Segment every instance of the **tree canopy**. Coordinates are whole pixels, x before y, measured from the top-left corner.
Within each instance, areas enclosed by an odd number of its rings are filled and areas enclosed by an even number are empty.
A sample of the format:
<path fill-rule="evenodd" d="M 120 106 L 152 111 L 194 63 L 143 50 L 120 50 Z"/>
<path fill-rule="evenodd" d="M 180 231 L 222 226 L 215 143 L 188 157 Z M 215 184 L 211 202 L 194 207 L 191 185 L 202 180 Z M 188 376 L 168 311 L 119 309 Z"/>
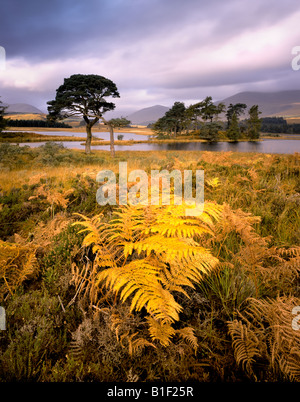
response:
<path fill-rule="evenodd" d="M 231 103 L 228 107 L 226 112 L 227 124 L 227 128 L 231 127 L 230 126 L 231 120 L 234 114 L 235 114 L 235 118 L 237 118 L 238 119 L 240 115 L 244 113 L 244 112 L 247 107 L 247 105 L 243 103 L 239 103 L 233 104 Z"/>
<path fill-rule="evenodd" d="M 237 141 L 240 137 L 240 129 L 238 121 L 238 117 L 236 113 L 237 112 L 233 112 L 229 125 L 227 132 L 227 136 L 230 140 L 235 141 Z"/>
<path fill-rule="evenodd" d="M 124 117 L 119 117 L 121 118 L 114 118 L 109 120 L 109 124 L 113 126 L 113 127 L 120 128 L 128 126 L 131 122 L 131 121 Z"/>
<path fill-rule="evenodd" d="M 249 113 L 249 117 L 247 121 L 247 133 L 249 138 L 252 139 L 258 139 L 259 137 L 259 133 L 261 128 L 261 124 L 262 124 L 261 120 L 258 115 L 262 113 L 258 110 L 258 105 L 254 105 L 250 108 Z"/>

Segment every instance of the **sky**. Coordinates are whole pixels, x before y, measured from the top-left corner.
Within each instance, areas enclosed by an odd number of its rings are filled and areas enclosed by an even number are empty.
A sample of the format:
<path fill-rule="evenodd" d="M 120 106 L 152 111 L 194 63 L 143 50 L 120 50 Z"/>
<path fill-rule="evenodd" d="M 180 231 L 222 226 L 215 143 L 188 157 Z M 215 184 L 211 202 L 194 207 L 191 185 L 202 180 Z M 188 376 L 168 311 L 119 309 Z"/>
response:
<path fill-rule="evenodd" d="M 300 44 L 300 0 L 205 0 L 1 0 L 0 23 L 0 47 L 5 48 L 5 63 L 0 64 L 0 100 L 5 103 L 29 103 L 47 112 L 47 101 L 55 98 L 56 90 L 71 74 L 97 74 L 110 79 L 116 84 L 121 97 L 112 101 L 117 105 L 114 114 L 120 116 L 147 107 L 159 104 L 170 107 L 176 101 L 184 102 L 186 106 L 198 102 L 208 96 L 212 96 L 214 100 L 221 100 L 242 91 L 272 92 L 282 90 L 300 89 L 300 71 L 292 69 L 292 49 Z"/>

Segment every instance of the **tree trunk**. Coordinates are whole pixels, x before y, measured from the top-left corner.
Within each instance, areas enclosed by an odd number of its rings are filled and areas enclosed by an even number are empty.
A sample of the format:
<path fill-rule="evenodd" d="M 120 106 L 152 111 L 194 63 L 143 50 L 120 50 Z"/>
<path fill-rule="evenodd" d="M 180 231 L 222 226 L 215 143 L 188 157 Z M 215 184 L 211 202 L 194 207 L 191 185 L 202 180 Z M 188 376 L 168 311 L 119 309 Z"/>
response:
<path fill-rule="evenodd" d="M 109 123 L 111 122 L 105 120 L 102 116 L 99 116 L 99 120 L 100 118 L 106 126 L 107 125 L 109 129 L 110 135 L 110 146 L 111 156 L 114 157 L 115 157 L 114 139 L 114 134 L 113 125 Z"/>
<path fill-rule="evenodd" d="M 89 124 L 87 124 L 86 126 L 87 140 L 86 138 L 85 152 L 86 154 L 90 154 L 91 152 L 91 147 L 92 133 L 92 129 L 91 131 L 92 126 Z"/>
<path fill-rule="evenodd" d="M 114 133 L 113 126 L 110 124 L 108 124 L 109 129 L 110 133 L 110 146 L 111 156 L 114 157 L 115 157 L 115 153 L 114 140 Z"/>

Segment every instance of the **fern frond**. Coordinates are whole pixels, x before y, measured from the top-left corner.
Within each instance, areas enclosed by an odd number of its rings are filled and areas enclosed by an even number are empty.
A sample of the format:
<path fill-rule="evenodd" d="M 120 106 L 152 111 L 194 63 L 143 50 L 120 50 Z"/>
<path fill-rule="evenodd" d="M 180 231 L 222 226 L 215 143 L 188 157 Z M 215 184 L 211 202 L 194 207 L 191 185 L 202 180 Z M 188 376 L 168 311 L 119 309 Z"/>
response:
<path fill-rule="evenodd" d="M 69 348 L 70 353 L 75 360 L 81 360 L 84 352 L 84 349 L 87 343 L 92 340 L 92 337 L 93 323 L 91 319 L 85 318 L 83 321 L 72 334 L 72 339 L 70 343 L 70 350 Z"/>
<path fill-rule="evenodd" d="M 111 229 L 111 234 L 110 241 L 117 239 L 122 243 L 136 240 L 137 236 L 140 237 L 141 232 L 153 224 L 152 215 L 151 210 L 147 207 L 139 205 L 132 206 L 130 205 L 124 205 L 119 211 L 115 212 L 115 218 L 111 221 L 110 225 Z"/>
<path fill-rule="evenodd" d="M 198 344 L 197 337 L 195 336 L 193 328 L 189 327 L 186 327 L 178 330 L 176 330 L 176 334 L 180 336 L 179 337 L 183 338 L 187 343 L 191 345 L 194 350 L 196 351 L 198 347 Z"/>
<path fill-rule="evenodd" d="M 245 311 L 245 315 L 249 318 L 241 317 L 245 324 L 241 321 L 228 323 L 230 333 L 233 340 L 233 345 L 237 359 L 247 369 L 251 371 L 252 360 L 255 356 L 255 350 L 257 350 L 257 355 L 262 357 L 269 362 L 269 366 L 272 371 L 276 373 L 280 373 L 290 380 L 300 381 L 300 332 L 292 329 L 292 311 L 294 307 L 300 305 L 300 299 L 292 296 L 282 296 L 275 299 L 262 299 L 248 298 L 249 305 Z M 248 368 L 246 365 L 249 360 Z"/>
<path fill-rule="evenodd" d="M 145 260 L 135 260 L 118 269 L 107 269 L 100 272 L 98 276 L 98 283 L 105 280 L 108 287 L 112 289 L 116 294 L 120 292 L 120 297 L 123 302 L 132 296 L 131 305 L 131 311 L 135 310 L 140 311 L 143 307 L 157 319 L 174 322 L 179 319 L 179 312 L 183 309 L 175 300 L 172 294 L 163 288 L 158 275 L 161 268 L 155 264 L 151 264 L 151 260 L 143 259 Z"/>
<path fill-rule="evenodd" d="M 128 343 L 128 349 L 130 356 L 135 355 L 140 352 L 146 347 L 151 347 L 156 348 L 156 346 L 155 345 L 144 338 L 140 337 L 134 339 L 138 334 L 136 331 L 135 333 L 131 335 L 126 337 L 126 339 Z"/>
<path fill-rule="evenodd" d="M 5 242 L 0 240 L 0 299 L 7 292 L 13 295 L 14 293 L 24 281 L 32 277 L 37 273 L 39 266 L 35 255 L 36 251 L 36 247 L 31 245 L 21 245 L 21 244 Z"/>
<path fill-rule="evenodd" d="M 279 357 L 278 362 L 281 370 L 290 380 L 299 382 L 300 380 L 300 353 L 299 348 L 293 347 L 292 347 L 289 352 L 289 353 Z"/>
<path fill-rule="evenodd" d="M 89 300 L 91 306 L 92 305 L 97 302 L 98 295 L 99 289 L 96 285 L 96 278 L 98 273 L 98 269 L 97 265 L 89 262 L 82 267 L 78 267 L 74 262 L 71 267 L 72 271 L 72 278 L 70 283 L 74 283 L 76 292 L 74 299 L 70 303 L 74 301 L 76 296 L 80 296 L 84 299 Z"/>
<path fill-rule="evenodd" d="M 87 232 L 87 234 L 84 239 L 83 242 L 83 246 L 89 246 L 92 244 L 101 244 L 102 242 L 102 236 L 99 234 L 106 228 L 106 224 L 102 222 L 103 215 L 101 214 L 96 216 L 92 218 L 88 218 L 83 215 L 77 213 L 75 214 L 79 216 L 84 220 L 80 221 L 77 221 L 72 224 L 72 226 L 79 226 L 77 225 L 83 226 L 83 229 L 79 230 L 78 233 L 82 233 Z"/>
<path fill-rule="evenodd" d="M 229 333 L 232 338 L 233 342 L 232 343 L 237 364 L 241 365 L 247 373 L 252 374 L 252 365 L 255 361 L 254 357 L 260 355 L 258 346 L 259 342 L 257 337 L 254 332 L 250 331 L 249 326 L 244 324 L 240 321 L 236 319 L 228 323 Z"/>
<path fill-rule="evenodd" d="M 261 217 L 257 216 L 254 216 L 250 213 L 245 212 L 240 209 L 232 210 L 229 205 L 225 204 L 223 208 L 223 216 L 219 223 L 219 229 L 221 233 L 221 237 L 224 237 L 224 235 L 234 231 L 239 234 L 242 240 L 246 245 L 253 244 L 254 242 L 259 243 L 266 245 L 268 241 L 268 238 L 262 238 L 256 233 L 254 225 L 261 222 Z"/>
<path fill-rule="evenodd" d="M 161 322 L 154 319 L 150 316 L 146 318 L 149 326 L 149 330 L 150 336 L 153 340 L 155 340 L 159 341 L 162 346 L 167 346 L 171 343 L 171 339 L 175 334 L 176 332 L 174 328 L 168 323 L 161 323 Z"/>

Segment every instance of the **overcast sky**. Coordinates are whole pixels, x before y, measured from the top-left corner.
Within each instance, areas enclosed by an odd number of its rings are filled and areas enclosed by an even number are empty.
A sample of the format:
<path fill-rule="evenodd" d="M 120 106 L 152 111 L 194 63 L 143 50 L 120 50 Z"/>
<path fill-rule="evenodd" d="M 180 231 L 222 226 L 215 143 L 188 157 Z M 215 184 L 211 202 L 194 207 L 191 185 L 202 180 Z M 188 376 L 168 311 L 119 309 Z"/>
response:
<path fill-rule="evenodd" d="M 0 25 L 0 44 L 6 51 L 5 69 L 0 70 L 0 99 L 6 103 L 30 103 L 46 112 L 48 100 L 54 99 L 56 90 L 71 74 L 98 74 L 113 80 L 117 85 L 121 98 L 114 101 L 120 114 L 158 104 L 170 106 L 176 101 L 183 101 L 187 105 L 197 102 L 210 94 L 216 101 L 242 91 L 273 91 L 289 89 L 300 89 L 300 71 L 294 71 L 291 66 L 293 47 L 300 46 L 300 0 L 205 0 L 1 0 Z"/>

